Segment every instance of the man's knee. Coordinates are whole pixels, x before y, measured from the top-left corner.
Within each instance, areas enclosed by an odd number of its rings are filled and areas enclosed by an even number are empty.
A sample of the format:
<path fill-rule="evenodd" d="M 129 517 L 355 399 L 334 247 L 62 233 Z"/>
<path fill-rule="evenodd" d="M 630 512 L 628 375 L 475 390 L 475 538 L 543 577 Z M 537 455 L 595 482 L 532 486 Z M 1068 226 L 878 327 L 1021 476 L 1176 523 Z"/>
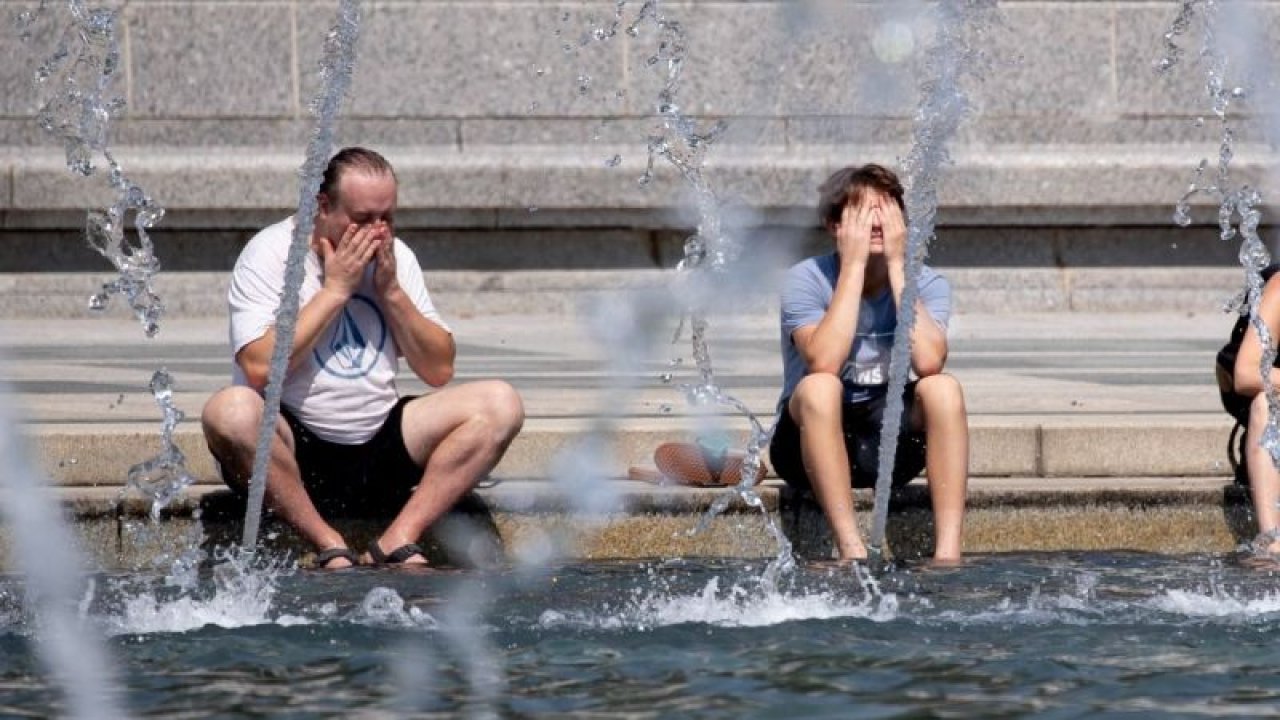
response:
<path fill-rule="evenodd" d="M 799 380 L 789 403 L 789 409 L 792 415 L 800 424 L 825 419 L 839 419 L 843 394 L 843 384 L 839 377 L 830 373 L 812 373 Z"/>
<path fill-rule="evenodd" d="M 483 382 L 482 392 L 483 396 L 482 408 L 487 421 L 507 439 L 513 437 L 522 427 L 525 416 L 523 401 L 517 390 L 507 382 L 499 380 L 492 380 Z"/>
<path fill-rule="evenodd" d="M 231 440 L 255 434 L 261 421 L 264 405 L 263 399 L 252 389 L 241 386 L 230 386 L 217 391 L 206 403 L 202 411 L 201 420 L 205 436 L 210 442 Z"/>

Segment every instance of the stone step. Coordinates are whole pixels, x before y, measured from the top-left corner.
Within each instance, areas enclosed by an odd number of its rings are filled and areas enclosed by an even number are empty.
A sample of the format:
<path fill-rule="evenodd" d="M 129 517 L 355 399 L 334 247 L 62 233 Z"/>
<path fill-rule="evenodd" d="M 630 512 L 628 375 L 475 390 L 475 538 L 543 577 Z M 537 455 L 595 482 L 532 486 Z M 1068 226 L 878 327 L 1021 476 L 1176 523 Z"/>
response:
<path fill-rule="evenodd" d="M 1034 266 L 1021 267 L 939 267 L 952 284 L 958 313 L 1076 313 L 1216 312 L 1244 282 L 1241 269 L 1227 266 L 1151 267 L 1136 266 L 1059 268 Z M 573 315 L 620 291 L 666 291 L 676 277 L 675 271 L 658 269 L 592 270 L 464 271 L 429 271 L 424 274 L 434 301 L 453 318 L 530 313 L 531 307 L 541 314 Z M 0 273 L 0 317 L 11 319 L 63 319 L 92 317 L 87 308 L 87 298 L 116 277 L 103 273 L 34 272 L 30 273 Z M 167 272 L 159 274 L 155 286 L 165 305 L 166 319 L 225 318 L 228 272 Z M 728 288 L 733 300 L 722 304 L 717 313 L 756 315 L 766 326 L 775 320 L 778 285 L 775 275 L 742 280 L 743 286 Z M 107 312 L 113 316 L 125 312 L 117 306 Z"/>
<path fill-rule="evenodd" d="M 971 418 L 971 474 L 975 477 L 1019 476 L 1053 478 L 1079 476 L 1112 477 L 1221 476 L 1230 474 L 1226 452 L 1231 423 L 1224 413 L 1174 417 L 1119 415 L 1080 417 L 1020 416 L 978 416 Z M 27 434 L 34 444 L 39 466 L 56 484 L 70 486 L 122 486 L 130 467 L 161 452 L 157 426 L 136 424 L 69 425 L 64 423 L 29 426 Z M 600 430 L 590 420 L 534 419 L 529 421 L 493 474 L 499 478 L 547 476 L 558 463 L 571 462 L 575 445 L 589 432 Z M 632 465 L 651 466 L 652 451 L 662 442 L 691 439 L 695 425 L 683 419 L 626 422 L 609 433 L 613 454 L 612 473 L 623 476 Z M 179 428 L 174 439 L 187 457 L 189 471 L 204 484 L 218 484 L 216 472 L 198 427 L 188 424 Z M 734 441 L 745 447 L 747 433 L 739 431 Z"/>

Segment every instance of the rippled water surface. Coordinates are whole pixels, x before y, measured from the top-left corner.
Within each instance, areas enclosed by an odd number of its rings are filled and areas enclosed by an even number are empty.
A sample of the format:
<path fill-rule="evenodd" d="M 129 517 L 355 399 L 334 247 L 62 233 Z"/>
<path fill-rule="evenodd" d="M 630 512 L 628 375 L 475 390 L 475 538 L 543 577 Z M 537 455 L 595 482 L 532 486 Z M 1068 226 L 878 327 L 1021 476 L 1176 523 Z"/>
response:
<path fill-rule="evenodd" d="M 473 716 L 522 717 L 952 717 L 1259 716 L 1280 714 L 1280 569 L 1227 558 L 1125 554 L 1054 554 L 978 556 L 957 569 L 902 568 L 873 581 L 829 568 L 805 567 L 774 593 L 759 587 L 759 563 L 674 562 L 576 565 L 532 572 L 475 573 L 372 570 L 207 576 L 195 588 L 167 588 L 158 578 L 101 576 L 88 614 L 107 633 L 125 703 L 136 716 L 192 717 Z M 31 650 L 32 629 L 22 615 L 19 579 L 0 579 L 0 716 L 49 716 L 61 702 Z"/>

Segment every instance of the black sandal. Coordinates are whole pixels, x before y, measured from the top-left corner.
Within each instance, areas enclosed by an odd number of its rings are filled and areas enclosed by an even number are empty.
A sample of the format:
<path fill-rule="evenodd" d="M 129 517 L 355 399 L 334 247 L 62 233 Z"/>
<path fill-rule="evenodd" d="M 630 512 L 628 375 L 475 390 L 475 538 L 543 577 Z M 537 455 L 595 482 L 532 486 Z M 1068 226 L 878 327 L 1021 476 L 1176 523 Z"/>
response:
<path fill-rule="evenodd" d="M 426 554 L 422 548 L 416 544 L 410 543 L 401 546 L 389 553 L 384 553 L 375 539 L 368 547 L 368 554 L 377 565 L 401 564 L 416 555 L 420 556 L 426 561 Z"/>
<path fill-rule="evenodd" d="M 334 547 L 322 551 L 316 555 L 314 562 L 314 569 L 328 570 L 328 564 L 335 559 L 344 559 L 348 561 L 352 567 L 360 565 L 359 559 L 355 553 L 348 547 Z"/>

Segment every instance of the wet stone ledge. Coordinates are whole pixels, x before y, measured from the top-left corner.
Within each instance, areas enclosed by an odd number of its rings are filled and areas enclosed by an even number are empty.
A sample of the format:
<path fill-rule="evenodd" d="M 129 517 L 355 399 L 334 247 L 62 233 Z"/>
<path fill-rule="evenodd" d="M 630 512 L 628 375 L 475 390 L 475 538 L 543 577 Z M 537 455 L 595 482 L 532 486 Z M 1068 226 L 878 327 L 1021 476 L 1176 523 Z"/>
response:
<path fill-rule="evenodd" d="M 608 511 L 578 511 L 547 481 L 515 481 L 480 490 L 467 498 L 424 539 L 434 563 L 468 567 L 541 563 L 554 560 L 642 559 L 681 557 L 769 558 L 778 550 L 761 512 L 736 502 L 701 533 L 691 532 L 723 490 L 663 488 L 619 480 L 616 501 Z M 1252 537 L 1255 528 L 1247 494 L 1220 478 L 1058 478 L 1048 487 L 1042 478 L 1011 478 L 1001 482 L 984 481 L 971 488 L 965 535 L 966 553 L 1049 551 L 1132 550 L 1174 554 L 1230 552 Z M 121 500 L 117 489 L 68 488 L 57 491 L 91 566 L 109 571 L 147 569 L 197 536 L 206 550 L 240 541 L 243 506 L 229 491 L 200 485 L 171 506 L 157 524 L 147 519 L 148 503 L 134 496 Z M 800 558 L 821 559 L 830 555 L 830 540 L 825 521 L 814 500 L 769 481 L 759 493 L 770 518 L 784 529 Z M 918 482 L 897 493 L 891 506 L 887 541 L 893 555 L 906 560 L 929 555 L 934 535 L 926 485 Z M 311 550 L 280 522 L 268 519 L 262 531 L 267 547 L 309 562 Z M 354 547 L 365 548 L 385 522 L 351 517 L 339 522 Z M 870 523 L 871 493 L 858 491 L 858 511 L 865 532 Z M 12 539 L 0 531 L 0 563 L 11 568 Z"/>

